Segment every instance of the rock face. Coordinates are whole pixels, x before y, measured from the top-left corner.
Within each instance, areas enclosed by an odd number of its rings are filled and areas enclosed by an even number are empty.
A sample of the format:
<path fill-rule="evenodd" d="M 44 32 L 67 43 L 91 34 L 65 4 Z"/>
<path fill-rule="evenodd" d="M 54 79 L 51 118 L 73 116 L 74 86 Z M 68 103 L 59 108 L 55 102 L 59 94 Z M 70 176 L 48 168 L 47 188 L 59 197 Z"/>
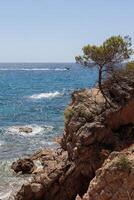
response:
<path fill-rule="evenodd" d="M 106 160 L 101 168 L 96 171 L 96 175 L 94 179 L 91 181 L 87 192 L 82 199 L 81 198 L 77 196 L 77 200 L 127 200 L 133 200 L 134 198 L 134 179 L 133 181 L 134 173 L 134 161 L 133 148 L 128 149 L 130 150 L 119 152 L 115 152 L 111 153 L 107 160 Z"/>
<path fill-rule="evenodd" d="M 29 184 L 23 185 L 14 198 L 17 200 L 42 200 L 40 199 L 49 200 L 74 200 L 77 195 L 77 199 L 81 199 L 83 195 L 87 192 L 86 197 L 84 195 L 83 200 L 116 200 L 120 198 L 109 199 L 110 192 L 107 193 L 107 197 L 103 198 L 106 192 L 105 188 L 107 181 L 110 185 L 110 179 L 105 182 L 100 187 L 100 177 L 104 178 L 105 174 L 109 168 L 109 173 L 115 174 L 115 180 L 112 179 L 112 184 L 116 184 L 112 190 L 114 193 L 117 186 L 118 173 L 122 179 L 118 179 L 120 184 L 128 177 L 128 171 L 118 171 L 122 168 L 114 168 L 112 163 L 114 158 L 110 157 L 112 152 L 115 151 L 122 152 L 125 148 L 129 148 L 134 141 L 134 85 L 133 80 L 131 83 L 124 80 L 121 84 L 126 88 L 126 92 L 121 87 L 119 91 L 120 85 L 116 83 L 111 85 L 111 88 L 107 91 L 107 96 L 113 107 L 107 104 L 105 99 L 97 88 L 90 90 L 85 90 L 74 92 L 72 96 L 72 102 L 65 111 L 65 130 L 61 142 L 61 149 L 54 152 L 49 150 L 41 151 L 29 158 L 33 160 L 40 160 L 43 167 L 43 171 L 36 171 L 36 174 L 33 179 Z M 111 95 L 112 97 L 115 93 L 117 97 L 118 91 L 119 90 L 118 98 L 111 99 Z M 97 195 L 91 198 L 93 193 Z M 100 167 L 102 172 L 97 171 Z M 108 159 L 104 165 L 103 164 L 108 157 Z M 126 189 L 126 185 L 121 187 Z M 110 188 L 106 187 L 108 192 Z M 122 101 L 118 101 L 120 97 Z M 118 162 L 115 157 L 115 162 Z M 123 179 L 122 175 L 123 173 L 124 179 Z M 124 181 L 123 184 L 127 184 Z M 88 185 L 91 184 L 91 187 Z"/>

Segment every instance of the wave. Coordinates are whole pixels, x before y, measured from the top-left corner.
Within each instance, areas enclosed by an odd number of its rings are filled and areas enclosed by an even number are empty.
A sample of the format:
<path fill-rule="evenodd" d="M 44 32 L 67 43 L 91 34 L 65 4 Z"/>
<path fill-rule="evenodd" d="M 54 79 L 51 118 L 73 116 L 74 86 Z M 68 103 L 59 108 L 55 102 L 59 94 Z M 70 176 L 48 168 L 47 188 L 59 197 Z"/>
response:
<path fill-rule="evenodd" d="M 55 69 L 51 68 L 0 68 L 0 71 L 65 71 L 68 69 L 66 68 L 53 68 Z"/>
<path fill-rule="evenodd" d="M 4 192 L 0 192 L 0 199 L 3 200 L 8 200 L 10 196 L 11 192 L 12 191 L 6 191 L 6 192 L 5 194 L 5 190 Z"/>
<path fill-rule="evenodd" d="M 12 126 L 8 128 L 7 128 L 6 132 L 10 133 L 8 134 L 13 134 L 13 135 L 15 134 L 25 136 L 33 136 L 37 134 L 41 134 L 45 132 L 45 133 L 49 132 L 53 130 L 53 126 L 46 126 L 48 125 L 44 126 L 32 125 L 27 125 L 23 126 L 25 125 L 21 126 L 21 125 L 19 126 Z M 32 130 L 32 132 L 28 133 L 24 132 L 20 132 L 19 128 L 20 129 L 21 128 L 31 128 Z"/>
<path fill-rule="evenodd" d="M 53 70 L 58 71 L 65 71 L 69 69 L 65 68 L 56 68 Z"/>
<path fill-rule="evenodd" d="M 44 99 L 51 98 L 49 99 L 62 96 L 63 94 L 57 91 L 55 92 L 51 93 L 53 92 L 45 93 L 35 94 L 30 96 L 31 99 Z"/>
<path fill-rule="evenodd" d="M 4 141 L 1 141 L 0 139 L 0 147 L 4 145 Z"/>

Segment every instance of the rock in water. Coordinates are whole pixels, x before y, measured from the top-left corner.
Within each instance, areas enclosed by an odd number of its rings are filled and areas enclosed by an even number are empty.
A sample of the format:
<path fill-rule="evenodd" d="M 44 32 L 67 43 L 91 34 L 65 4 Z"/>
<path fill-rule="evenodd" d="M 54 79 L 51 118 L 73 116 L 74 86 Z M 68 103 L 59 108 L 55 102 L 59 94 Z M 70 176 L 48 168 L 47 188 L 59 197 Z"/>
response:
<path fill-rule="evenodd" d="M 19 130 L 20 134 L 22 132 L 27 133 L 31 133 L 32 132 L 32 128 L 28 127 L 20 127 Z"/>
<path fill-rule="evenodd" d="M 28 174 L 33 172 L 34 168 L 35 168 L 34 163 L 31 159 L 27 158 L 23 159 L 19 159 L 18 161 L 14 162 L 13 163 L 11 167 L 11 169 L 13 169 L 16 173 L 21 172 L 23 173 L 21 174 Z"/>

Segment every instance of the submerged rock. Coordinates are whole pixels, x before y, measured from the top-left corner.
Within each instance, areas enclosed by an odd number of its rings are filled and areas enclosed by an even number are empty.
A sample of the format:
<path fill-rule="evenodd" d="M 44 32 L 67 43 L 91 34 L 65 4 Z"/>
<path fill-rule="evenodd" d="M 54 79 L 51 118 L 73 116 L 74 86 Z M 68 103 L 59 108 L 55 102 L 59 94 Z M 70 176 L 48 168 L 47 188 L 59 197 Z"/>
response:
<path fill-rule="evenodd" d="M 32 128 L 28 127 L 19 127 L 19 132 L 21 133 L 22 132 L 27 133 L 31 133 L 33 131 Z"/>

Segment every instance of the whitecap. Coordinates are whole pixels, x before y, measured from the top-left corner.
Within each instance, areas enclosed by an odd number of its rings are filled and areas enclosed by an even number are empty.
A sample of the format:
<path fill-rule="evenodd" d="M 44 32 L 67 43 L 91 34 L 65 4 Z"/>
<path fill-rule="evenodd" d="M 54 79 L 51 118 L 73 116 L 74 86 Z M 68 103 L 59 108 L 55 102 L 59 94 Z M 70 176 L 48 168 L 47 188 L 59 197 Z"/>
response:
<path fill-rule="evenodd" d="M 3 146 L 4 145 L 4 141 L 0 141 L 0 146 Z"/>
<path fill-rule="evenodd" d="M 49 99 L 62 96 L 63 94 L 57 91 L 55 92 L 43 93 L 31 95 L 30 98 L 33 99 Z"/>
<path fill-rule="evenodd" d="M 33 136 L 37 134 L 41 134 L 45 132 L 45 133 L 49 132 L 53 130 L 53 126 L 45 126 L 31 125 L 27 125 L 23 126 L 19 125 L 21 126 L 12 126 L 7 128 L 6 132 L 10 133 L 8 134 L 13 134 L 13 135 L 15 134 L 25 136 Z M 23 128 L 28 127 L 26 128 L 31 128 L 32 130 L 33 131 L 29 133 L 21 132 L 19 130 L 20 127 Z"/>
<path fill-rule="evenodd" d="M 11 192 L 12 191 L 9 191 L 5 193 L 5 190 L 4 192 L 0 192 L 0 200 L 8 200 L 10 196 Z"/>
<path fill-rule="evenodd" d="M 53 147 L 55 143 L 54 141 L 43 141 L 39 142 L 44 146 L 47 146 L 45 145 Z"/>
<path fill-rule="evenodd" d="M 47 68 L 0 68 L 0 71 L 48 71 L 51 69 Z"/>
<path fill-rule="evenodd" d="M 56 68 L 53 70 L 58 71 L 66 71 L 68 69 L 66 68 Z"/>
<path fill-rule="evenodd" d="M 55 69 L 51 68 L 0 68 L 0 71 L 65 71 L 68 69 L 64 68 L 53 68 Z"/>

